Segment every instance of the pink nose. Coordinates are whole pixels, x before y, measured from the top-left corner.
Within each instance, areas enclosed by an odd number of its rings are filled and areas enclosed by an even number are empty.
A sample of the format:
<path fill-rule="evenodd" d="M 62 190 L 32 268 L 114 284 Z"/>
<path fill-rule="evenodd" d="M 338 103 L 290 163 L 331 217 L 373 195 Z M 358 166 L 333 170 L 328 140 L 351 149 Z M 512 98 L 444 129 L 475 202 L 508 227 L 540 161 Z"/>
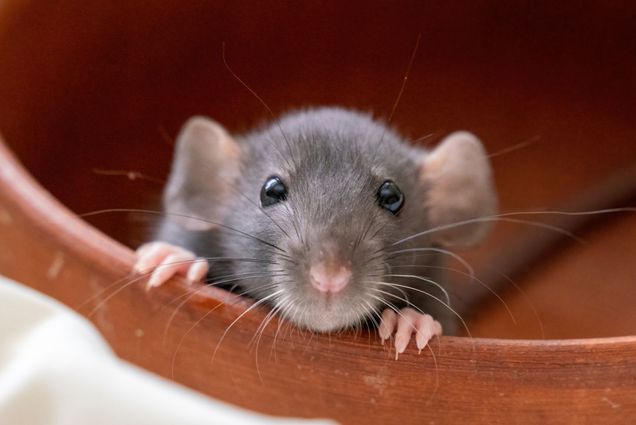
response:
<path fill-rule="evenodd" d="M 348 283 L 351 277 L 351 270 L 348 268 L 341 265 L 326 265 L 322 262 L 315 265 L 311 266 L 309 273 L 311 284 L 319 291 L 325 293 L 329 292 L 336 293 L 342 290 Z"/>

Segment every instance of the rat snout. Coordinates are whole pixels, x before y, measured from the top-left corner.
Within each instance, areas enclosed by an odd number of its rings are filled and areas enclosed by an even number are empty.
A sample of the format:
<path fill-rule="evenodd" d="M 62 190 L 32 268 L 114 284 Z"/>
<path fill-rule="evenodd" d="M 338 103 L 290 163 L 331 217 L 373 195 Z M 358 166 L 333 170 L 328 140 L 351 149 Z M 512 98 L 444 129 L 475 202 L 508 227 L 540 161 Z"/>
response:
<path fill-rule="evenodd" d="M 310 281 L 313 287 L 323 293 L 338 293 L 350 282 L 352 273 L 351 269 L 341 264 L 333 262 L 326 262 L 322 261 L 311 266 L 309 272 Z"/>

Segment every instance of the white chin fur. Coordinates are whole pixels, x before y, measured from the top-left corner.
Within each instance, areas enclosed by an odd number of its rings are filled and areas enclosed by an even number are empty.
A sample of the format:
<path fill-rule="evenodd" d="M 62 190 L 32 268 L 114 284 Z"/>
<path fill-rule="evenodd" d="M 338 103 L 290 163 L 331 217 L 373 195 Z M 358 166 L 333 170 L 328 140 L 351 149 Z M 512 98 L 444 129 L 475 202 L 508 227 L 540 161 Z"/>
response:
<path fill-rule="evenodd" d="M 336 312 L 318 311 L 313 311 L 311 312 L 306 312 L 299 317 L 295 317 L 296 320 L 292 320 L 297 325 L 318 332 L 325 332 L 336 331 L 348 327 L 357 322 L 356 318 L 350 314 L 344 314 Z M 291 318 L 294 318 L 294 314 L 291 312 Z"/>

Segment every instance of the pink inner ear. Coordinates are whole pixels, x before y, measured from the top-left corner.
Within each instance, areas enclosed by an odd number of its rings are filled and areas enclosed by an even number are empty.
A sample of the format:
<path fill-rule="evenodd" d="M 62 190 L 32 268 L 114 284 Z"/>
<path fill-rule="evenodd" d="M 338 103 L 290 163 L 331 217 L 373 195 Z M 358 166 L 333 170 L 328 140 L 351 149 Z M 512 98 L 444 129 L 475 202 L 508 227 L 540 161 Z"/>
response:
<path fill-rule="evenodd" d="M 240 174 L 241 148 L 228 133 L 220 125 L 205 117 L 192 117 L 184 125 L 178 137 L 171 173 L 164 194 L 164 209 L 174 215 L 168 218 L 191 230 L 206 230 L 214 226 L 209 221 L 218 221 L 218 199 L 231 195 L 231 186 Z M 179 216 L 199 217 L 205 220 L 194 220 Z"/>
<path fill-rule="evenodd" d="M 431 228 L 450 225 L 472 219 L 489 216 L 495 213 L 497 202 L 491 176 L 491 168 L 485 151 L 480 141 L 472 134 L 465 132 L 457 132 L 450 135 L 434 150 L 424 157 L 421 171 L 422 179 L 428 188 L 427 207 Z M 482 221 L 430 233 L 434 243 L 449 246 L 468 246 L 476 243 L 486 234 L 490 223 Z"/>

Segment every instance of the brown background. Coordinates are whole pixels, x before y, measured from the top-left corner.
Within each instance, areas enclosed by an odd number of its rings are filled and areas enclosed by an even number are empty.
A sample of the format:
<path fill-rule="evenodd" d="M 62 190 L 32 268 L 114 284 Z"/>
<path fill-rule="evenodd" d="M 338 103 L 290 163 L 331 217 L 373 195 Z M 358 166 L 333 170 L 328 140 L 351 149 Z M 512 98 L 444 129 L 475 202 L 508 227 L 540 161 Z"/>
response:
<path fill-rule="evenodd" d="M 531 145 L 492 158 L 503 212 L 554 207 L 621 166 L 636 161 L 636 8 L 628 2 L 453 2 L 303 2 L 302 7 L 286 2 L 119 2 L 85 3 L 64 1 L 31 3 L 5 0 L 0 9 L 0 127 L 11 148 L 40 182 L 73 211 L 80 213 L 104 208 L 157 206 L 162 184 L 94 173 L 95 169 L 138 171 L 163 180 L 171 157 L 171 141 L 183 121 L 192 114 L 206 114 L 225 124 L 232 131 L 241 131 L 269 117 L 265 109 L 223 67 L 220 44 L 227 43 L 227 57 L 234 70 L 264 99 L 276 114 L 295 106 L 335 104 L 370 110 L 386 118 L 396 97 L 418 33 L 423 37 L 405 92 L 393 122 L 405 134 L 414 139 L 432 134 L 431 144 L 450 131 L 464 127 L 479 135 L 492 153 L 532 140 Z M 469 323 L 474 336 L 517 338 L 611 336 L 636 334 L 636 264 L 636 218 L 627 214 L 582 236 L 590 243 L 569 248 L 517 282 L 526 290 L 526 298 L 513 290 L 505 297 L 519 324 L 514 326 L 497 301 Z M 109 215 L 89 219 L 97 227 L 133 247 L 140 243 L 153 221 L 145 217 Z M 469 256 L 477 263 L 490 248 L 503 245 L 520 234 L 520 225 L 499 224 L 487 245 Z"/>

